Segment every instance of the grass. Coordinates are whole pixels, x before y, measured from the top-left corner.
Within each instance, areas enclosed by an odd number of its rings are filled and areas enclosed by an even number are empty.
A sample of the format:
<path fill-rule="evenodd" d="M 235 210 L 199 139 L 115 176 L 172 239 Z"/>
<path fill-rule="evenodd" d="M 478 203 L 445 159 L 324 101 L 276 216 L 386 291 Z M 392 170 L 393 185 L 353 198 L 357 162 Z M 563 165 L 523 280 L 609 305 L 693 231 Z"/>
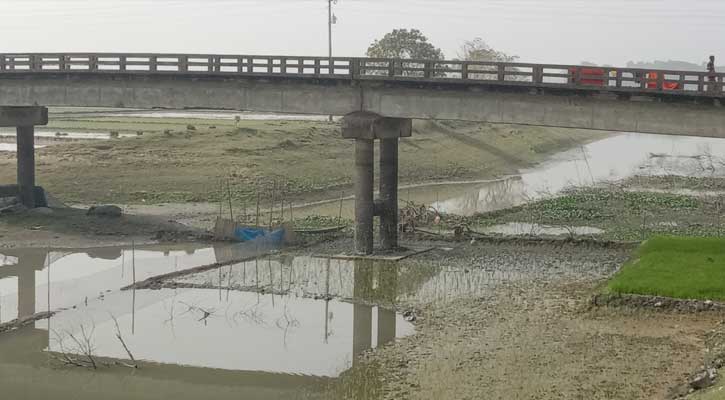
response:
<path fill-rule="evenodd" d="M 640 241 L 657 235 L 712 237 L 722 236 L 725 232 L 721 210 L 720 199 L 716 197 L 697 197 L 677 194 L 627 191 L 617 187 L 582 188 L 571 189 L 557 197 L 533 202 L 519 207 L 477 215 L 467 220 L 473 226 L 488 226 L 513 222 L 521 222 L 560 226 L 587 226 L 604 229 L 602 238 L 615 240 Z"/>
<path fill-rule="evenodd" d="M 725 300 L 725 238 L 665 237 L 655 237 L 644 243 L 637 251 L 635 258 L 624 266 L 621 270 L 609 283 L 607 287 L 610 292 L 628 294 L 652 295 L 686 299 L 713 300 Z"/>

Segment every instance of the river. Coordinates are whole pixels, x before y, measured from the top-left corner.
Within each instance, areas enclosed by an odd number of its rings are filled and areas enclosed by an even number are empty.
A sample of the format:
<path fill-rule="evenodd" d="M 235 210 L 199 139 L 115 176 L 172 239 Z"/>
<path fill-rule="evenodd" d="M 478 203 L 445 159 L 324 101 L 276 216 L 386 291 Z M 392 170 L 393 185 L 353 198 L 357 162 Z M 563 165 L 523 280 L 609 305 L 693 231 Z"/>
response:
<path fill-rule="evenodd" d="M 569 187 L 590 186 L 615 182 L 634 176 L 653 176 L 674 175 L 696 177 L 725 176 L 725 139 L 629 133 L 622 133 L 556 154 L 540 165 L 530 169 L 521 170 L 519 174 L 495 180 L 438 183 L 405 187 L 401 188 L 399 195 L 401 200 L 430 205 L 441 212 L 467 216 L 475 214 L 508 208 L 556 194 Z M 303 207 L 302 214 L 340 215 L 340 198 Z M 353 218 L 353 198 L 347 198 L 342 201 L 342 217 Z"/>

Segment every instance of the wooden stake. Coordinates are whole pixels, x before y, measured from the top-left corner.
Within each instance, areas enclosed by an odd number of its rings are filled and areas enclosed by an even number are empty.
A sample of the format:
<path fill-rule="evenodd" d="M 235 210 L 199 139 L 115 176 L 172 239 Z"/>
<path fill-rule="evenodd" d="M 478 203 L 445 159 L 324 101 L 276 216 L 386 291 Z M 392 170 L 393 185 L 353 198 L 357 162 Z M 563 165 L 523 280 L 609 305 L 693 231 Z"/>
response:
<path fill-rule="evenodd" d="M 229 207 L 230 217 L 231 221 L 235 221 L 234 220 L 232 205 L 232 196 L 230 184 L 230 180 L 228 178 L 227 181 L 227 187 L 228 197 Z"/>
<path fill-rule="evenodd" d="M 260 226 L 260 198 L 261 194 L 257 188 L 256 212 L 256 225 L 255 225 L 258 229 Z"/>
<path fill-rule="evenodd" d="M 270 231 L 272 229 L 273 217 L 273 211 L 275 199 L 276 184 L 275 180 L 273 187 L 270 197 L 271 197 L 270 211 L 269 214 L 269 223 L 268 227 Z"/>
<path fill-rule="evenodd" d="M 339 208 L 338 223 L 338 225 L 341 225 L 341 221 L 343 208 L 344 194 L 344 192 L 341 192 Z"/>
<path fill-rule="evenodd" d="M 220 205 L 219 212 L 219 219 L 221 219 L 223 214 L 223 182 L 220 178 L 219 183 L 219 196 L 220 194 L 219 201 L 219 207 Z"/>

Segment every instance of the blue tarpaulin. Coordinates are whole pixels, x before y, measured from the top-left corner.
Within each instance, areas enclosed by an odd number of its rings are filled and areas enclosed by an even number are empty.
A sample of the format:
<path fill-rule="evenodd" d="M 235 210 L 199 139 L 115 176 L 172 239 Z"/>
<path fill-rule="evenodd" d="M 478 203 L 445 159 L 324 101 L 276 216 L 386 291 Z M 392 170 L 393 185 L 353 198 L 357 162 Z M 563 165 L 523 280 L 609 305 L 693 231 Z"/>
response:
<path fill-rule="evenodd" d="M 235 229 L 234 235 L 237 239 L 243 242 L 252 241 L 261 238 L 263 238 L 272 242 L 281 244 L 284 240 L 285 230 L 283 229 L 278 229 L 273 231 L 269 231 L 264 229 L 244 227 L 239 227 Z"/>

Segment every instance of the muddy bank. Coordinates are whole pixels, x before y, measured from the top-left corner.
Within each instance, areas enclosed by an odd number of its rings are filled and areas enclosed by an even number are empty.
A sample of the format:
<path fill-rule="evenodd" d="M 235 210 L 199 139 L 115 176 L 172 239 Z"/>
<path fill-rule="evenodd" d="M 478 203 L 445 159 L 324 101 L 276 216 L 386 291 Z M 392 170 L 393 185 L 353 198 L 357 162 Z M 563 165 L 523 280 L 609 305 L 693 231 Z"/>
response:
<path fill-rule="evenodd" d="M 692 300 L 678 299 L 659 296 L 650 296 L 626 294 L 608 294 L 598 294 L 593 297 L 591 303 L 595 307 L 625 307 L 638 309 L 663 310 L 673 312 L 689 313 L 712 312 L 722 314 L 721 316 L 725 318 L 725 303 L 715 301 L 703 300 Z"/>
<path fill-rule="evenodd" d="M 116 218 L 88 215 L 86 209 L 70 208 L 57 208 L 40 211 L 28 211 L 0 216 L 0 248 L 35 247 L 66 247 L 75 248 L 122 245 L 141 244 L 182 241 L 208 241 L 212 237 L 204 230 L 184 225 L 160 216 L 126 215 Z"/>
<path fill-rule="evenodd" d="M 662 398 L 674 382 L 684 382 L 703 362 L 706 335 L 721 319 L 711 314 L 691 315 L 646 312 L 611 308 L 589 309 L 590 294 L 629 257 L 629 250 L 598 248 L 474 244 L 460 247 L 450 252 L 434 252 L 417 261 L 417 266 L 429 263 L 444 265 L 450 277 L 461 276 L 462 282 L 475 280 L 480 272 L 501 267 L 512 273 L 487 285 L 484 291 L 470 291 L 467 296 L 430 299 L 413 299 L 407 304 L 417 310 L 416 335 L 366 355 L 362 365 L 346 374 L 341 384 L 331 389 L 331 398 L 384 399 L 476 399 L 547 398 L 576 399 L 581 398 L 616 399 Z"/>

